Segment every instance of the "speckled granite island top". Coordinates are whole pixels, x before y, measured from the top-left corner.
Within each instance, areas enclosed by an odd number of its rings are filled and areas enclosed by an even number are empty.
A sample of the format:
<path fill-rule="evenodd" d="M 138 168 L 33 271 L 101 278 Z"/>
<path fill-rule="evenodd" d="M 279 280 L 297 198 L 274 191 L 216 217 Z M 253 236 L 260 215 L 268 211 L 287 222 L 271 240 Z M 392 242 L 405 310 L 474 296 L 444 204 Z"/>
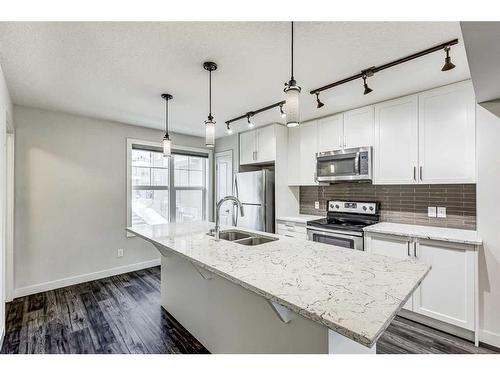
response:
<path fill-rule="evenodd" d="M 217 241 L 206 234 L 215 224 L 205 222 L 135 226 L 127 229 L 131 232 L 226 279 L 288 308 L 298 314 L 321 324 L 353 340 L 371 348 L 415 289 L 430 270 L 429 266 L 411 259 L 401 260 L 314 242 L 275 235 L 279 240 L 255 246 L 247 246 L 223 240 Z"/>

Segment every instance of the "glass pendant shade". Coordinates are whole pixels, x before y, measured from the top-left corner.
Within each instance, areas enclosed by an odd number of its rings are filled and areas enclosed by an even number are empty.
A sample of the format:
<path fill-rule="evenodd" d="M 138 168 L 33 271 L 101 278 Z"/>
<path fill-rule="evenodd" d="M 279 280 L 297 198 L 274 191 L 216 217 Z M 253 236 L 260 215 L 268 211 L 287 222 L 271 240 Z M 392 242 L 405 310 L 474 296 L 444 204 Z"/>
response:
<path fill-rule="evenodd" d="M 206 131 L 206 147 L 208 147 L 213 148 L 215 144 L 215 122 L 212 120 L 207 120 L 205 121 Z"/>
<path fill-rule="evenodd" d="M 299 103 L 300 87 L 296 86 L 290 86 L 286 88 L 286 105 L 285 109 L 286 117 L 286 123 L 287 127 L 295 127 L 299 125 L 300 121 L 300 108 Z"/>
<path fill-rule="evenodd" d="M 171 142 L 170 138 L 166 135 L 163 139 L 163 156 L 166 157 L 170 157 L 171 155 Z"/>

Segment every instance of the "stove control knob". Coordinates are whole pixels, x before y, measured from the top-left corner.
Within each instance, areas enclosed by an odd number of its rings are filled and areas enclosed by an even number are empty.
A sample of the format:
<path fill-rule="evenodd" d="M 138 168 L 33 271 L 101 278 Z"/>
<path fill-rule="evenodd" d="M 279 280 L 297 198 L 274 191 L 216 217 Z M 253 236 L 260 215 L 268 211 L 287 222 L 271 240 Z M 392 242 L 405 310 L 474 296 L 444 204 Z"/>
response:
<path fill-rule="evenodd" d="M 374 207 L 372 206 L 371 205 L 369 209 L 372 211 L 374 210 Z"/>
<path fill-rule="evenodd" d="M 339 205 L 337 203 L 335 206 L 336 209 L 339 209 Z"/>
<path fill-rule="evenodd" d="M 367 207 L 365 206 L 363 206 L 363 210 L 366 211 L 367 209 Z"/>

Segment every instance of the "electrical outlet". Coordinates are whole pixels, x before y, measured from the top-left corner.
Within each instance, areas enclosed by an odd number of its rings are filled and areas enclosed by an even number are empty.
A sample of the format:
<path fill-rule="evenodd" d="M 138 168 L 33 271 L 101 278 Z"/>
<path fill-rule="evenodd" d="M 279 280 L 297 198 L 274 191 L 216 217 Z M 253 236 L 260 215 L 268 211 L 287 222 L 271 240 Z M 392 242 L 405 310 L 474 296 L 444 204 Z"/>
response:
<path fill-rule="evenodd" d="M 124 255 L 124 249 L 118 249 L 117 252 L 117 257 L 123 257 Z"/>
<path fill-rule="evenodd" d="M 428 207 L 428 217 L 436 217 L 437 215 L 436 211 L 436 207 Z"/>
<path fill-rule="evenodd" d="M 315 201 L 315 204 L 314 205 L 315 209 L 319 209 L 320 208 L 319 201 Z"/>
<path fill-rule="evenodd" d="M 440 218 L 446 218 L 446 207 L 437 207 L 437 217 Z"/>

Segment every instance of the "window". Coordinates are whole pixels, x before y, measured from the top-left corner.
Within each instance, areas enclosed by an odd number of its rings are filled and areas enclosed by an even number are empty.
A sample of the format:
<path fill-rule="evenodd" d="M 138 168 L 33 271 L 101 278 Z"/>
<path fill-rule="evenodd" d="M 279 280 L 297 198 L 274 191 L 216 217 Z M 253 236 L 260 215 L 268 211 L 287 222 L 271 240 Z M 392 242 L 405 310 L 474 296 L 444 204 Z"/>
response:
<path fill-rule="evenodd" d="M 128 179 L 127 225 L 154 224 L 160 224 L 170 222 L 184 222 L 209 219 L 209 203 L 211 193 L 209 187 L 209 175 L 211 152 L 202 149 L 186 148 L 172 149 L 172 157 L 168 158 L 163 157 L 160 144 L 129 139 L 127 143 L 128 158 L 127 173 Z"/>

